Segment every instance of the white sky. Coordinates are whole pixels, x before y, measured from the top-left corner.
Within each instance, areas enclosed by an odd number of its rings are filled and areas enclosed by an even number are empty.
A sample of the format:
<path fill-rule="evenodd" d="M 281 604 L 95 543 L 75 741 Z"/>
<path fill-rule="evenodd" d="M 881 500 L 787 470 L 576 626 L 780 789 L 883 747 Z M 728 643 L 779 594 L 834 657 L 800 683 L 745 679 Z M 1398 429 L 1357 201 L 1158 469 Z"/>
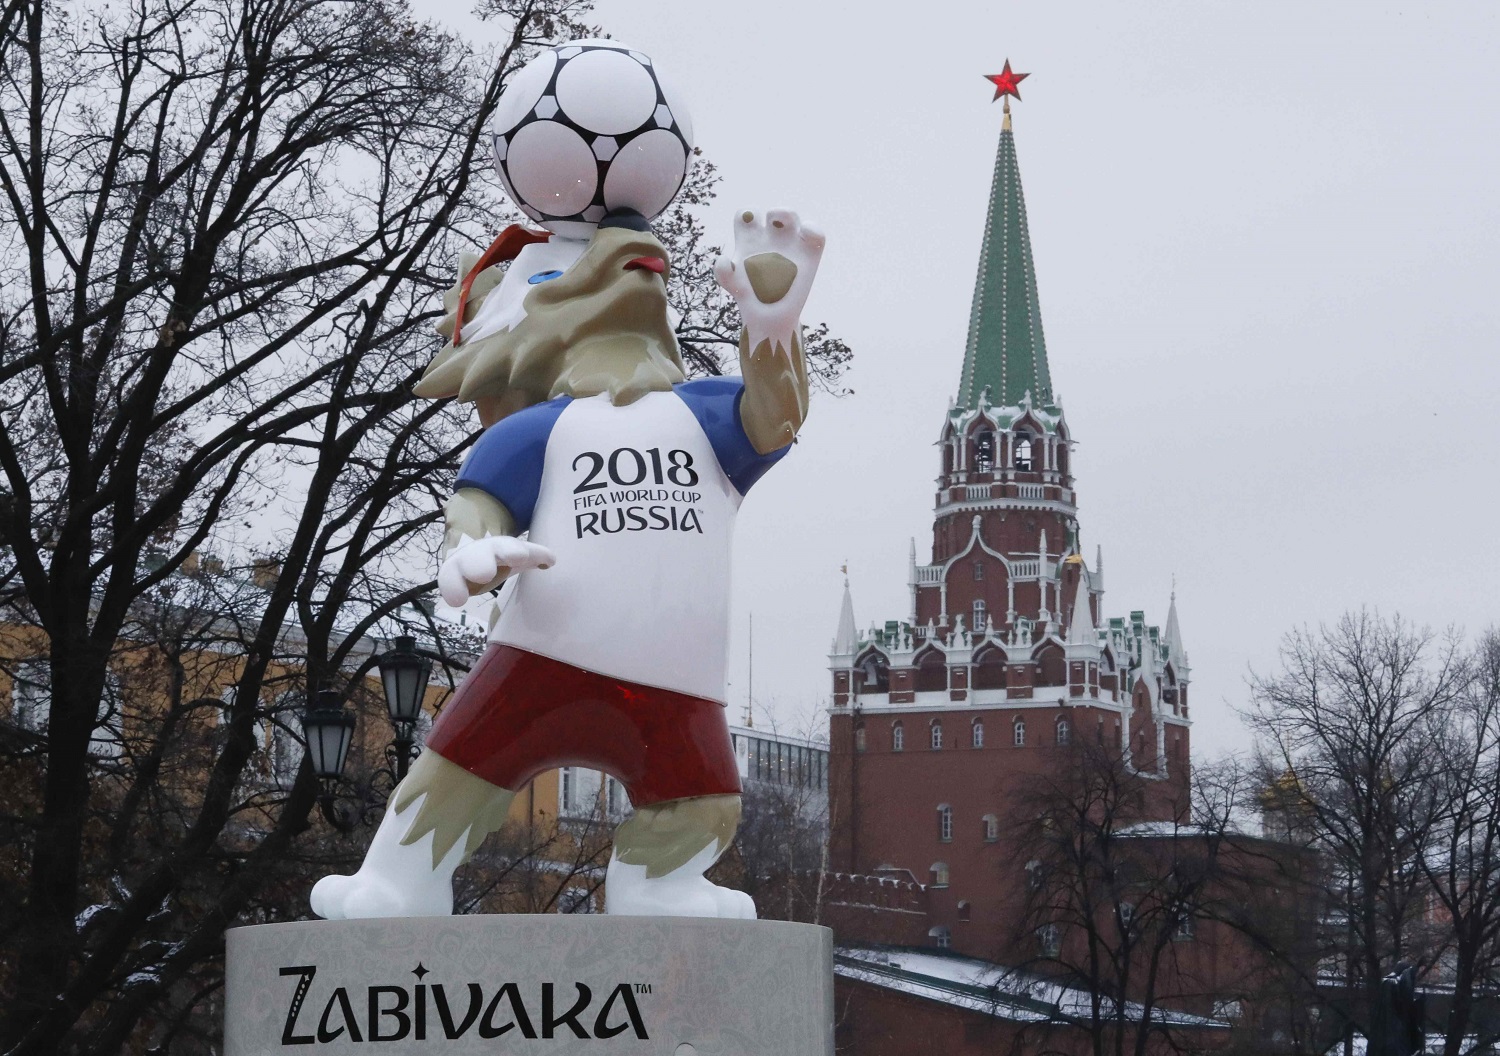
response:
<path fill-rule="evenodd" d="M 937 4 L 604 0 L 595 20 L 672 72 L 690 102 L 699 144 L 725 177 L 709 230 L 726 234 L 735 208 L 789 205 L 825 228 L 829 244 L 807 315 L 830 323 L 857 351 L 848 400 L 816 400 L 800 446 L 745 501 L 738 542 L 732 716 L 738 719 L 746 692 L 745 629 L 754 611 L 757 719 L 803 727 L 827 698 L 827 661 L 847 558 L 859 625 L 905 616 L 908 538 L 928 561 L 937 435 L 959 371 L 1001 111 L 983 77 L 1004 63 L 1028 73 L 1014 117 L 1053 379 L 1079 443 L 1075 458 L 1085 554 L 1103 543 L 1109 616 L 1140 608 L 1162 623 L 1174 573 L 1192 672 L 1197 757 L 1244 747 L 1245 672 L 1269 665 L 1284 631 L 1364 605 L 1475 633 L 1497 620 L 1500 348 L 1500 6 L 1489 3 L 951 3 Z M 426 10 L 458 23 L 464 4 L 442 0 Z"/>

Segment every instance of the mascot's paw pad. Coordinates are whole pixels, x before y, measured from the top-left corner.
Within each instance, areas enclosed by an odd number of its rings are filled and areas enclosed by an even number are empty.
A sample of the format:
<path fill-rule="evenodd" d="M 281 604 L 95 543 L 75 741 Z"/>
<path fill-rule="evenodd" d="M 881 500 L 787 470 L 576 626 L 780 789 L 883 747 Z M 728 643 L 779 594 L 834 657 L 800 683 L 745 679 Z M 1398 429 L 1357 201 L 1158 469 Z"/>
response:
<path fill-rule="evenodd" d="M 825 245 L 824 235 L 789 210 L 775 209 L 760 213 L 747 210 L 740 213 L 734 226 L 734 249 L 732 255 L 719 258 L 715 266 L 716 279 L 737 302 L 748 328 L 752 331 L 752 348 L 758 341 L 755 332 L 765 330 L 777 331 L 795 325 L 807 296 Z"/>

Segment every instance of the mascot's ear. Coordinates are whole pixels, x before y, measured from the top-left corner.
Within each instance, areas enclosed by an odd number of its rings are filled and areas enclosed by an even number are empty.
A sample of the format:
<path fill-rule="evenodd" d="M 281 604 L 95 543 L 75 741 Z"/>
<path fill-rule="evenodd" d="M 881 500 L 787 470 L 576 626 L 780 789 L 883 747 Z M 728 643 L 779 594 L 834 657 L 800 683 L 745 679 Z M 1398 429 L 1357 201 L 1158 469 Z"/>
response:
<path fill-rule="evenodd" d="M 499 263 L 513 260 L 525 246 L 548 241 L 551 236 L 549 232 L 531 230 L 519 225 L 509 225 L 496 239 L 463 278 L 460 287 L 452 342 L 455 347 L 460 344 L 469 294 L 474 280 L 482 271 Z"/>

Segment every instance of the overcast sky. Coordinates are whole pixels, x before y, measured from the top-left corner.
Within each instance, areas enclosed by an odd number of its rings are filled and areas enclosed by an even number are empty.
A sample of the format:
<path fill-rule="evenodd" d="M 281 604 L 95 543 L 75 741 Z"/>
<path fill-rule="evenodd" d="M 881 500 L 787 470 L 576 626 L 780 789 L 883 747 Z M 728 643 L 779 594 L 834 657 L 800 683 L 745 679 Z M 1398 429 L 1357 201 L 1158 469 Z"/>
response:
<path fill-rule="evenodd" d="M 732 713 L 745 701 L 747 615 L 755 613 L 754 689 L 759 716 L 801 727 L 827 701 L 827 659 L 847 559 L 859 625 L 905 616 L 908 539 L 929 560 L 937 433 L 957 384 L 1001 111 L 982 76 L 1011 63 L 1029 74 L 1013 114 L 1054 384 L 1078 442 L 1075 459 L 1084 552 L 1104 545 L 1107 613 L 1164 621 L 1173 575 L 1193 675 L 1194 745 L 1199 759 L 1243 746 L 1246 670 L 1268 668 L 1285 630 L 1364 606 L 1474 633 L 1499 621 L 1500 360 L 1500 4 L 1334 3 L 854 3 L 604 0 L 596 21 L 673 73 L 689 100 L 699 144 L 725 177 L 709 229 L 726 234 L 735 208 L 789 205 L 824 228 L 829 242 L 807 315 L 830 323 L 857 351 L 849 399 L 816 399 L 799 447 L 748 496 L 739 524 Z M 459 22 L 463 4 L 447 0 L 428 9 Z"/>

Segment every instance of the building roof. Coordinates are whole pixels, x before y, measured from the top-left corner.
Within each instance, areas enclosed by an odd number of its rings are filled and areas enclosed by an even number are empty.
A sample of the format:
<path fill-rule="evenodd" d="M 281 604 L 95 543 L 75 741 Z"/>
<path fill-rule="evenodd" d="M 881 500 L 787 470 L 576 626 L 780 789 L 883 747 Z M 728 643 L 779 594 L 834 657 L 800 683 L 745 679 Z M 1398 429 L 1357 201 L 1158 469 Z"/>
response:
<path fill-rule="evenodd" d="M 1031 405 L 1050 406 L 1054 398 L 1050 379 L 1030 240 L 1013 134 L 1008 118 L 1000 136 L 976 281 L 958 401 L 962 407 L 976 408 L 981 394 L 987 387 L 991 404 L 1019 408 L 1029 392 Z"/>
<path fill-rule="evenodd" d="M 1063 985 L 1017 969 L 941 951 L 869 946 L 840 946 L 835 949 L 834 975 L 1012 1021 L 1072 1025 L 1089 1018 L 1092 1002 L 1087 991 Z M 1157 1008 L 1152 1016 L 1163 1025 L 1226 1030 L 1231 1026 L 1226 1021 Z M 1144 1009 L 1129 1003 L 1125 1013 L 1138 1018 Z"/>

